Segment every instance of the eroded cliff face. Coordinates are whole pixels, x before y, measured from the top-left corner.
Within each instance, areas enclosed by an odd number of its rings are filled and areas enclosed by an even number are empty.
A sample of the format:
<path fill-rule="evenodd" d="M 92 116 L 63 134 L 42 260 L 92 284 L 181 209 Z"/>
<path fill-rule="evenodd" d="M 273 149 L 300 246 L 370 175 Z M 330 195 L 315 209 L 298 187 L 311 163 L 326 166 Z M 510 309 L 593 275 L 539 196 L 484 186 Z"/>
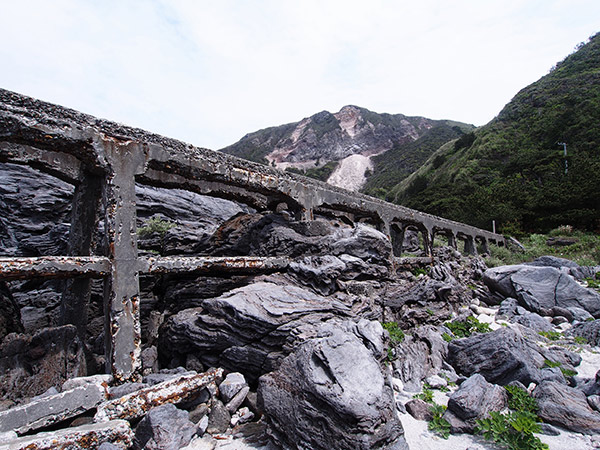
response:
<path fill-rule="evenodd" d="M 223 149 L 222 151 L 249 159 L 264 162 L 283 169 L 293 168 L 303 170 L 318 169 L 333 161 L 338 162 L 337 168 L 324 172 L 323 179 L 334 185 L 357 191 L 364 184 L 366 171 L 372 168 L 370 157 L 387 151 L 393 148 L 416 140 L 435 125 L 439 121 L 418 117 L 408 117 L 401 114 L 378 114 L 356 106 L 346 106 L 334 114 L 324 111 L 298 122 L 255 132 L 247 135 L 237 143 Z M 360 164 L 356 164 L 356 155 L 361 155 Z"/>

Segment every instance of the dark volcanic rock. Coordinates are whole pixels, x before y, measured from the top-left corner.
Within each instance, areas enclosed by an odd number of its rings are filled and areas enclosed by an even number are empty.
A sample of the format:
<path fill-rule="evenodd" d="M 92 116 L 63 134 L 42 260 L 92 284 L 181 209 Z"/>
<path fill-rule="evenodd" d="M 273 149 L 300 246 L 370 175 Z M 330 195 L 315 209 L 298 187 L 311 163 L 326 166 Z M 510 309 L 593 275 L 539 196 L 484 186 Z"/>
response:
<path fill-rule="evenodd" d="M 322 321 L 337 315 L 347 315 L 351 310 L 340 302 L 322 297 L 304 289 L 288 285 L 280 285 L 270 282 L 258 282 L 235 290 L 220 297 L 203 301 L 202 307 L 185 310 L 171 317 L 167 322 L 162 332 L 159 344 L 159 355 L 165 363 L 178 354 L 195 353 L 205 366 L 223 367 L 228 370 L 241 372 L 253 380 L 279 366 L 280 360 L 292 350 L 301 327 Z"/>
<path fill-rule="evenodd" d="M 14 399 L 25 397 L 30 397 L 41 394 L 53 386 L 60 386 L 69 378 L 87 375 L 86 362 L 82 344 L 77 335 L 75 326 L 67 325 L 61 327 L 44 329 L 33 336 L 12 334 L 6 337 L 0 347 L 0 372 L 2 376 L 2 382 L 0 386 L 0 393 L 3 398 Z"/>
<path fill-rule="evenodd" d="M 427 325 L 415 329 L 395 348 L 396 358 L 393 362 L 394 375 L 403 381 L 405 389 L 409 391 L 420 391 L 422 380 L 431 375 L 437 374 L 443 366 L 448 350 L 447 344 L 441 336 L 439 329 L 433 326 Z"/>
<path fill-rule="evenodd" d="M 431 407 L 432 405 L 420 399 L 412 399 L 405 404 L 406 411 L 413 417 L 418 420 L 429 421 L 434 417 L 431 411 Z"/>
<path fill-rule="evenodd" d="M 277 371 L 261 377 L 259 385 L 259 398 L 268 417 L 272 432 L 276 439 L 291 448 L 300 449 L 408 449 L 403 437 L 402 425 L 396 416 L 392 390 L 386 381 L 379 364 L 373 354 L 356 334 L 339 325 L 330 326 L 326 325 L 321 337 L 307 341 L 286 358 Z M 379 326 L 381 337 L 384 330 Z"/>
<path fill-rule="evenodd" d="M 0 163 L 0 254 L 8 256 L 20 256 L 63 255 L 67 254 L 67 234 L 70 228 L 70 213 L 74 187 L 56 178 L 26 166 L 4 163 Z"/>
<path fill-rule="evenodd" d="M 566 357 L 562 350 L 544 349 L 528 338 L 520 331 L 507 328 L 502 328 L 493 332 L 475 335 L 468 338 L 452 340 L 448 345 L 448 361 L 458 372 L 468 377 L 479 372 L 488 381 L 496 384 L 505 385 L 513 381 L 519 381 L 526 386 L 533 382 L 537 383 L 544 377 L 540 370 L 545 364 L 546 359 L 553 361 L 564 361 Z"/>
<path fill-rule="evenodd" d="M 550 310 L 556 306 L 569 309 L 573 307 L 583 308 L 595 317 L 600 317 L 600 293 L 583 287 L 576 282 L 574 278 L 563 270 L 548 266 L 540 267 L 524 265 L 516 265 L 512 266 L 503 266 L 489 269 L 484 273 L 483 281 L 492 291 L 496 291 L 507 297 L 515 297 L 521 305 L 530 311 L 538 313 L 544 310 Z"/>
<path fill-rule="evenodd" d="M 14 299 L 5 282 L 0 282 L 0 342 L 8 333 L 19 333 L 23 332 L 23 326 L 21 322 L 21 316 L 19 306 Z"/>
<path fill-rule="evenodd" d="M 452 394 L 448 402 L 448 408 L 444 416 L 452 425 L 452 432 L 458 433 L 467 432 L 473 432 L 476 420 L 486 417 L 490 411 L 499 411 L 505 408 L 507 404 L 507 395 L 505 389 L 497 385 L 488 383 L 482 375 L 475 374 L 462 383 L 457 391 Z M 455 416 L 451 418 L 448 416 Z"/>
<path fill-rule="evenodd" d="M 577 432 L 588 434 L 596 434 L 600 433 L 600 413 L 592 410 L 587 401 L 585 394 L 579 390 L 556 382 L 548 381 L 540 384 L 533 392 L 533 396 L 537 399 L 539 408 L 538 415 L 546 422 Z"/>
<path fill-rule="evenodd" d="M 179 409 L 170 402 L 161 406 L 151 409 L 138 424 L 135 432 L 134 449 L 139 450 L 177 450 L 187 445 L 191 440 L 196 431 L 197 426 L 189 420 L 189 413 Z"/>
<path fill-rule="evenodd" d="M 596 346 L 600 346 L 600 320 L 595 320 L 593 321 L 583 322 L 575 324 L 567 333 L 573 336 L 577 336 L 585 338 L 590 345 Z"/>

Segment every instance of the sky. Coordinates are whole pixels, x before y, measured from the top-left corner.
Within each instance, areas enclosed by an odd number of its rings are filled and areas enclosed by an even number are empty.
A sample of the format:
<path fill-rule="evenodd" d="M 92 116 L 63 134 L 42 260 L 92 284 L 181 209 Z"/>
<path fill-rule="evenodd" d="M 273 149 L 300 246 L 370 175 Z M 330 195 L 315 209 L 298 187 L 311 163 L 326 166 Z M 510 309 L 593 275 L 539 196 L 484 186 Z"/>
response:
<path fill-rule="evenodd" d="M 251 131 L 301 120 L 323 110 L 334 112 L 351 103 L 377 112 L 462 121 L 480 126 L 491 120 L 518 91 L 548 73 L 550 68 L 600 29 L 600 0 L 361 0 L 17 0 L 0 0 L 2 23 L 0 30 L 0 87 L 101 117 L 168 136 L 202 147 L 219 149 L 235 142 Z"/>

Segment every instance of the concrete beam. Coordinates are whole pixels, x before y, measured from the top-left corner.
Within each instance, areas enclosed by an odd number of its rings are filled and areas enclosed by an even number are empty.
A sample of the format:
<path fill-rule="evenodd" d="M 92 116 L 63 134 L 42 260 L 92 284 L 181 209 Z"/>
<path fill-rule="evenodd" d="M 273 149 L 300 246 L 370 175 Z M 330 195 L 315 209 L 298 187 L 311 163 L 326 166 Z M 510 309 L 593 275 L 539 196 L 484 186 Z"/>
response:
<path fill-rule="evenodd" d="M 84 277 L 101 278 L 109 275 L 111 271 L 111 266 L 110 261 L 107 257 L 91 256 L 45 256 L 43 257 L 0 257 L 0 279 L 7 280 L 34 278 L 62 278 L 82 276 Z"/>
<path fill-rule="evenodd" d="M 154 274 L 176 273 L 180 272 L 193 273 L 232 273 L 247 272 L 251 273 L 284 270 L 289 266 L 291 259 L 286 257 L 147 257 L 138 259 L 138 269 L 139 273 Z"/>

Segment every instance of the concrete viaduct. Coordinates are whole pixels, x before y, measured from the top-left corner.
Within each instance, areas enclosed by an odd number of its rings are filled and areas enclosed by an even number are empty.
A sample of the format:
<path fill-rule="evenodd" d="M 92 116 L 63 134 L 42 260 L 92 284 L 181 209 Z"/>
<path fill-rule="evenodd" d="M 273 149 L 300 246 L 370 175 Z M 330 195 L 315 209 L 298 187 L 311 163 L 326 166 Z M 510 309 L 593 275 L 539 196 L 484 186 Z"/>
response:
<path fill-rule="evenodd" d="M 0 89 L 0 162 L 28 165 L 75 185 L 72 209 L 68 255 L 32 258 L 18 257 L 0 257 L 0 280 L 38 277 L 63 277 L 68 279 L 62 302 L 63 320 L 85 330 L 81 312 L 90 296 L 90 278 L 103 278 L 105 282 L 105 333 L 107 365 L 118 381 L 135 380 L 140 374 L 139 275 L 170 272 L 245 271 L 284 270 L 290 262 L 287 258 L 230 257 L 139 257 L 137 246 L 135 184 L 139 183 L 161 187 L 183 189 L 242 202 L 260 210 L 276 210 L 285 207 L 296 220 L 310 220 L 316 216 L 335 217 L 348 222 L 368 222 L 390 237 L 395 255 L 401 255 L 404 232 L 410 228 L 420 231 L 425 252 L 431 256 L 434 236 L 445 235 L 449 245 L 457 249 L 457 240 L 464 240 L 464 252 L 477 253 L 477 243 L 486 253 L 489 243 L 506 244 L 503 236 L 338 188 L 310 179 L 143 131 L 107 121 Z M 104 237 L 94 237 L 98 221 L 104 221 Z M 102 245 L 93 245 L 93 239 L 103 239 Z M 100 248 L 99 254 L 91 254 L 94 248 Z"/>

